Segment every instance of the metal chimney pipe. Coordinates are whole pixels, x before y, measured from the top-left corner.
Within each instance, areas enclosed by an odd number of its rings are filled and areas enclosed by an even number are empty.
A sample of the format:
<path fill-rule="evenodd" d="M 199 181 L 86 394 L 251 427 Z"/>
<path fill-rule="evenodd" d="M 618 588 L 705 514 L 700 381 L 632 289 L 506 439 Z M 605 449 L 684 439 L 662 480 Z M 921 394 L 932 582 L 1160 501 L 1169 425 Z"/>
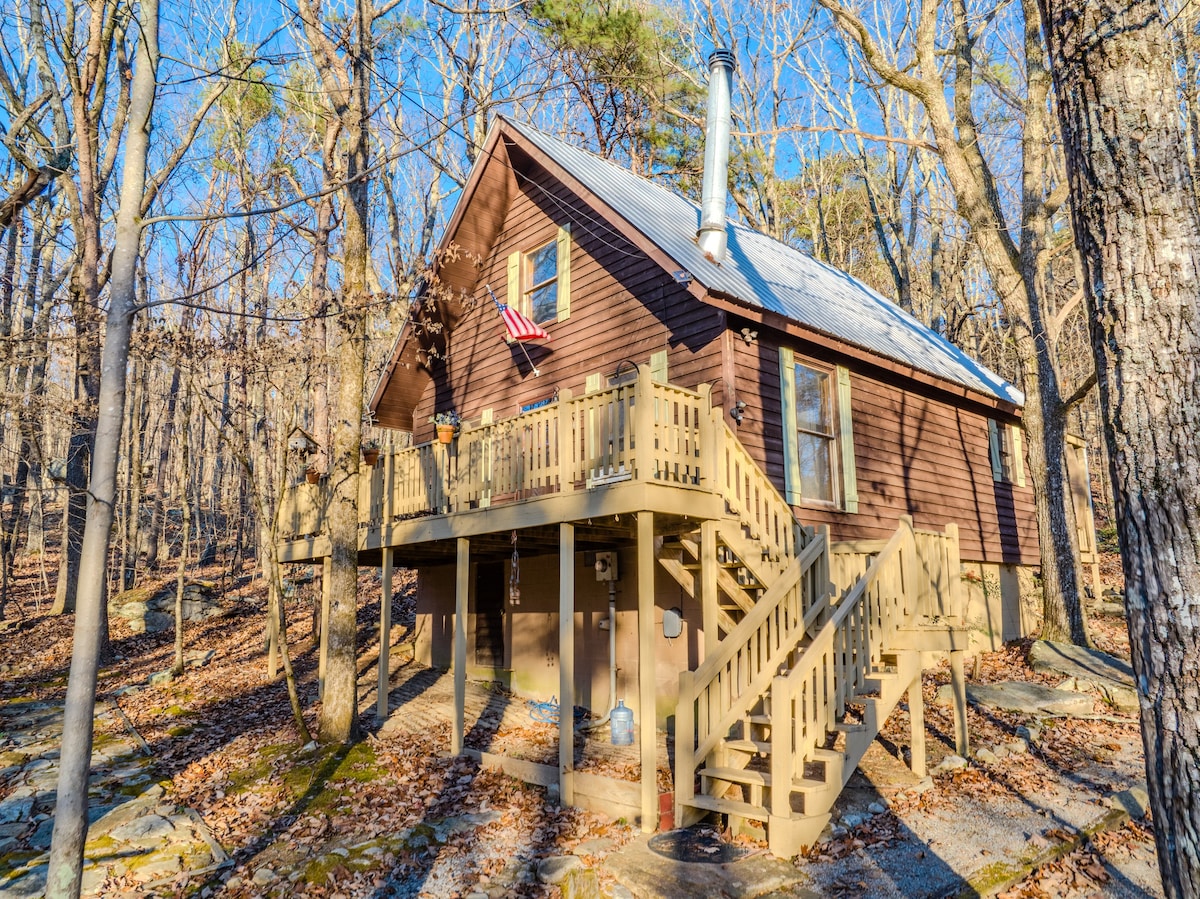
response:
<path fill-rule="evenodd" d="M 710 78 L 706 125 L 701 224 L 697 236 L 699 247 L 711 261 L 720 264 L 724 260 L 727 250 L 727 227 L 726 216 L 728 165 L 731 124 L 731 82 L 735 64 L 734 54 L 726 49 L 717 49 L 709 57 Z"/>

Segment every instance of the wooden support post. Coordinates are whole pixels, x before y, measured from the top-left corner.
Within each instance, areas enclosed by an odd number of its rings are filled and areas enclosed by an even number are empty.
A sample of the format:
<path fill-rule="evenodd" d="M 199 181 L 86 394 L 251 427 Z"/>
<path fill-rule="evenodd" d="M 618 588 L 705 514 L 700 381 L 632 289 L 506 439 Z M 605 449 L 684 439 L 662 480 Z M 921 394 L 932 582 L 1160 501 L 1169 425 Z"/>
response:
<path fill-rule="evenodd" d="M 953 695 L 956 754 L 967 759 L 969 751 L 968 733 L 967 729 L 966 688 L 964 669 L 964 652 L 960 650 L 950 652 L 951 681 Z"/>
<path fill-rule="evenodd" d="M 466 630 L 468 603 L 470 560 L 470 542 L 469 538 L 459 537 L 457 541 L 456 597 L 455 616 L 453 669 L 454 673 L 454 694 L 455 706 L 453 723 L 451 755 L 461 755 L 464 747 L 466 676 Z"/>
<path fill-rule="evenodd" d="M 899 517 L 899 525 L 905 532 L 901 546 L 901 559 L 900 572 L 904 609 L 906 615 L 919 615 L 925 612 L 923 599 L 926 594 L 923 573 L 917 557 L 917 547 L 912 516 L 906 514 Z"/>
<path fill-rule="evenodd" d="M 718 489 L 716 469 L 716 446 L 717 422 L 712 414 L 711 392 L 712 388 L 711 384 L 702 384 L 698 389 L 700 396 L 697 424 L 698 432 L 698 445 L 696 454 L 696 463 L 699 469 L 699 484 L 711 490 Z"/>
<path fill-rule="evenodd" d="M 639 659 L 638 666 L 640 723 L 641 793 L 642 831 L 649 833 L 657 828 L 657 794 L 655 674 L 655 607 L 654 584 L 655 565 L 654 548 L 654 513 L 647 511 L 637 513 L 637 567 Z"/>
<path fill-rule="evenodd" d="M 639 367 L 637 379 L 635 383 L 635 399 L 633 412 L 632 431 L 635 443 L 634 466 L 636 479 L 640 481 L 652 480 L 656 473 L 655 446 L 655 415 L 652 379 L 648 367 Z"/>
<path fill-rule="evenodd" d="M 911 733 L 910 737 L 911 769 L 914 775 L 922 778 L 926 776 L 926 747 L 921 665 L 918 661 L 918 672 L 908 689 L 908 702 Z"/>
<path fill-rule="evenodd" d="M 961 619 L 965 612 L 965 607 L 962 594 L 960 546 L 959 531 L 956 523 L 951 522 L 946 525 L 945 531 L 947 550 L 946 564 L 947 570 L 948 604 L 946 610 L 948 615 Z"/>
<path fill-rule="evenodd" d="M 385 546 L 382 550 L 382 592 L 381 596 L 378 671 L 377 717 L 383 722 L 387 719 L 389 712 L 390 676 L 390 648 L 391 610 L 393 598 L 393 548 Z"/>
<path fill-rule="evenodd" d="M 717 522 L 709 520 L 701 524 L 700 567 L 699 576 L 696 582 L 699 588 L 697 597 L 702 611 L 702 624 L 704 632 L 704 660 L 716 652 L 719 641 L 718 626 L 717 622 L 719 602 L 717 582 L 718 576 L 716 541 Z"/>
<path fill-rule="evenodd" d="M 325 556 L 322 561 L 322 576 L 320 622 L 320 638 L 318 668 L 318 697 L 323 699 L 328 651 L 328 623 L 331 599 L 330 592 L 332 561 L 330 556 Z"/>
<path fill-rule="evenodd" d="M 570 389 L 559 389 L 558 405 L 557 440 L 559 492 L 564 493 L 573 492 L 575 488 L 575 454 L 577 447 L 572 438 L 571 414 L 574 407 L 571 403 L 572 395 Z"/>
<path fill-rule="evenodd" d="M 677 823 L 684 816 L 687 805 L 694 797 L 696 767 L 694 757 L 696 729 L 694 690 L 694 671 L 682 671 L 679 680 L 679 697 L 675 727 L 675 762 L 676 813 Z"/>
<path fill-rule="evenodd" d="M 574 730 L 573 723 L 575 664 L 575 536 L 573 524 L 564 522 L 560 524 L 559 577 L 559 665 L 560 669 L 559 754 L 559 775 L 560 797 L 562 804 L 568 806 L 574 804 Z M 615 626 L 615 622 L 610 622 L 610 627 Z"/>

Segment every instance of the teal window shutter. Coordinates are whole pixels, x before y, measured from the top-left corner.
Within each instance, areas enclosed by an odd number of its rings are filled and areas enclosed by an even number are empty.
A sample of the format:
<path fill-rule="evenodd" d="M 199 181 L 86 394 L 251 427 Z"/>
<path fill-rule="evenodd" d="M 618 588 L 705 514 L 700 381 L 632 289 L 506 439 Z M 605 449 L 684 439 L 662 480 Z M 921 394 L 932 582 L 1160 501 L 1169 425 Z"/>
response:
<path fill-rule="evenodd" d="M 837 370 L 839 424 L 838 440 L 840 445 L 843 488 L 843 509 L 849 513 L 858 513 L 858 497 L 852 421 L 850 373 L 847 368 L 838 365 Z"/>
<path fill-rule="evenodd" d="M 989 454 L 992 470 L 993 480 L 998 483 L 1004 481 L 1003 465 L 1001 452 L 1001 437 L 998 424 L 994 419 L 988 419 Z"/>
<path fill-rule="evenodd" d="M 790 504 L 799 505 L 801 498 L 795 387 L 795 362 L 793 350 L 782 346 L 779 351 L 780 359 L 780 375 L 785 481 L 785 497 Z"/>

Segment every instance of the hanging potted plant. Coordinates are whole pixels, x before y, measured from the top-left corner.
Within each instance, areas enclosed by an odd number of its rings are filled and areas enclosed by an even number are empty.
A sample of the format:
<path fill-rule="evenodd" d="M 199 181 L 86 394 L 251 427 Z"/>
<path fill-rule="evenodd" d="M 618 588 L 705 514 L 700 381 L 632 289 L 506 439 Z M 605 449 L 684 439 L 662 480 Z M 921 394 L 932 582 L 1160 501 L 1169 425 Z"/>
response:
<path fill-rule="evenodd" d="M 450 444 L 458 434 L 461 425 L 462 419 L 458 412 L 452 409 L 435 413 L 431 420 L 436 425 L 438 441 L 443 444 Z"/>
<path fill-rule="evenodd" d="M 321 474 L 319 470 L 315 467 L 309 466 L 305 472 L 305 479 L 308 484 L 315 484 L 319 483 Z"/>
<path fill-rule="evenodd" d="M 378 438 L 367 438 L 362 441 L 361 447 L 364 460 L 367 466 L 373 468 L 376 464 L 380 455 L 381 447 L 380 442 Z"/>

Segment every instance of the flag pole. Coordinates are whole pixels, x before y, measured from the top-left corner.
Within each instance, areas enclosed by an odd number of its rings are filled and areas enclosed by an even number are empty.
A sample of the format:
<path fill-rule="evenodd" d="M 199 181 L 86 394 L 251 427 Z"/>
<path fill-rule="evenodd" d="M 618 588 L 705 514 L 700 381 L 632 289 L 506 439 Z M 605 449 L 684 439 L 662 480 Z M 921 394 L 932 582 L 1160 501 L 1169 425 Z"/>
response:
<path fill-rule="evenodd" d="M 535 377 L 540 377 L 540 371 L 533 362 L 524 345 L 523 341 L 517 340 L 513 338 L 520 347 L 528 362 Z M 500 303 L 489 284 L 484 284 L 499 312 L 506 307 Z"/>

